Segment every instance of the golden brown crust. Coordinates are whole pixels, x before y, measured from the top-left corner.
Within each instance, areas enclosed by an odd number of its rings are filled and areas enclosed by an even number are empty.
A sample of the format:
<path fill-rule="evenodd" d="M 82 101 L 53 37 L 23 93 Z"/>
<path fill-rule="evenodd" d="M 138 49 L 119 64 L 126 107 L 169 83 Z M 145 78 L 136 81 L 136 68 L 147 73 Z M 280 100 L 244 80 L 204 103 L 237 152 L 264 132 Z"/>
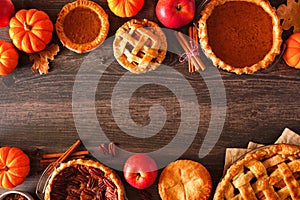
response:
<path fill-rule="evenodd" d="M 69 3 L 65 5 L 59 13 L 56 22 L 55 27 L 56 25 L 56 31 L 61 43 L 69 49 L 77 53 L 82 53 L 90 51 L 94 49 L 100 45 L 106 38 L 109 30 L 109 23 L 108 16 L 102 7 L 96 3 L 91 1 L 85 0 L 76 0 L 75 2 Z M 101 27 L 98 35 L 93 41 L 82 44 L 76 43 L 69 38 L 67 36 L 64 30 L 64 23 L 66 16 L 73 10 L 77 8 L 81 8 L 90 9 L 91 11 L 96 13 L 101 23 Z"/>
<path fill-rule="evenodd" d="M 76 159 L 77 160 L 73 160 L 66 162 L 68 163 L 61 163 L 59 167 L 54 171 L 49 181 L 45 191 L 45 200 L 51 200 L 50 195 L 53 183 L 54 178 L 62 171 L 67 168 L 71 166 L 80 165 L 82 165 L 99 169 L 104 172 L 105 176 L 106 177 L 110 179 L 115 185 L 117 187 L 118 193 L 118 200 L 124 200 L 125 198 L 125 191 L 123 187 L 123 185 L 121 181 L 117 176 L 111 169 L 100 163 L 92 160 L 88 160 Z"/>
<path fill-rule="evenodd" d="M 166 55 L 167 46 L 167 42 L 166 37 L 164 33 L 155 22 L 145 19 L 141 20 L 133 19 L 125 23 L 117 30 L 115 39 L 113 45 L 114 55 L 120 65 L 131 72 L 139 74 L 154 70 L 162 63 Z M 128 49 L 127 45 L 133 46 L 133 50 Z"/>
<path fill-rule="evenodd" d="M 214 196 L 214 200 L 221 200 L 233 198 L 233 194 L 238 199 L 243 199 L 246 194 L 248 199 L 252 195 L 257 197 L 254 199 L 260 199 L 258 193 L 261 191 L 265 191 L 265 195 L 270 195 L 269 198 L 265 197 L 261 199 L 276 199 L 275 198 L 285 199 L 290 196 L 294 199 L 300 199 L 300 186 L 290 173 L 292 170 L 296 173 L 300 171 L 300 161 L 298 161 L 300 157 L 300 147 L 295 145 L 285 144 L 278 144 L 257 149 L 248 153 L 242 158 L 240 159 L 229 168 L 223 178 L 218 185 Z M 259 175 L 257 178 L 256 182 L 251 182 L 250 190 L 252 194 L 245 192 L 243 195 L 239 194 L 234 194 L 234 185 L 241 187 L 245 184 L 243 181 L 250 183 L 250 179 L 249 181 L 242 178 L 247 167 L 254 174 L 256 174 L 252 179 Z M 278 192 L 280 188 L 275 191 L 268 192 L 268 188 L 273 188 L 274 185 L 282 181 L 281 184 L 292 184 L 287 188 L 281 189 L 285 192 Z M 266 168 L 270 168 L 274 171 L 270 171 Z M 289 165 L 290 169 L 285 168 Z M 251 173 L 248 173 L 249 178 Z M 270 175 L 265 175 L 270 172 Z"/>
<path fill-rule="evenodd" d="M 209 173 L 205 167 L 199 163 L 191 160 L 177 160 L 177 161 L 170 163 L 162 172 L 160 176 L 158 185 L 160 197 L 164 200 L 188 200 L 192 199 L 203 200 L 208 199 L 210 195 L 212 187 L 212 182 L 211 177 Z"/>
<path fill-rule="evenodd" d="M 209 44 L 208 38 L 207 27 L 207 20 L 210 16 L 216 6 L 221 5 L 227 2 L 232 1 L 238 1 L 236 0 L 211 0 L 205 7 L 201 14 L 203 14 L 198 23 L 199 25 L 199 33 L 200 43 L 205 53 L 212 61 L 214 65 L 224 70 L 238 74 L 244 74 L 242 73 L 249 74 L 254 73 L 260 69 L 267 68 L 269 64 L 273 62 L 275 58 L 280 52 L 280 47 L 282 42 L 281 35 L 282 31 L 279 20 L 276 14 L 276 10 L 266 1 L 262 0 L 242 0 L 246 2 L 250 2 L 262 7 L 266 13 L 270 15 L 272 19 L 273 31 L 273 44 L 270 50 L 261 61 L 250 66 L 246 66 L 241 68 L 232 66 L 226 63 L 222 60 L 217 57 Z"/>

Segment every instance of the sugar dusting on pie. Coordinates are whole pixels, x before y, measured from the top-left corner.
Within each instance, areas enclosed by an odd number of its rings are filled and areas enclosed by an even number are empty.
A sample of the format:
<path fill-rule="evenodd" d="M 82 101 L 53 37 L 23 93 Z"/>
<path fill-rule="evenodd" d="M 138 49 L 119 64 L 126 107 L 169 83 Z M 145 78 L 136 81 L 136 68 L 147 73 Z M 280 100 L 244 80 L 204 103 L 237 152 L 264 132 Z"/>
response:
<path fill-rule="evenodd" d="M 160 176 L 158 185 L 159 191 L 160 196 L 162 200 L 205 200 L 209 198 L 212 188 L 212 182 L 211 177 L 209 173 L 205 167 L 199 163 L 191 160 L 178 160 L 171 163 L 165 167 Z"/>
<path fill-rule="evenodd" d="M 235 199 L 247 199 L 286 200 L 300 200 L 300 147 L 298 146 L 286 144 L 278 144 L 265 147 L 248 153 L 229 168 L 223 178 L 218 185 L 214 196 L 214 200 Z"/>
<path fill-rule="evenodd" d="M 212 61 L 214 65 L 222 69 L 239 74 L 245 73 L 248 74 L 256 72 L 257 70 L 265 68 L 274 61 L 276 55 L 280 53 L 281 40 L 281 29 L 280 22 L 276 14 L 276 10 L 267 2 L 262 0 L 212 0 L 207 4 L 202 12 L 202 16 L 199 21 L 199 31 L 200 43 L 205 53 Z"/>
<path fill-rule="evenodd" d="M 154 70 L 161 64 L 164 59 L 166 55 L 167 46 L 167 42 L 165 34 L 157 24 L 149 20 L 145 19 L 141 20 L 133 19 L 123 24 L 117 31 L 114 39 L 113 47 L 114 55 L 120 65 L 131 72 L 139 74 Z"/>
<path fill-rule="evenodd" d="M 80 199 L 87 200 L 91 199 L 112 200 L 124 200 L 125 192 L 123 186 L 121 182 L 115 173 L 109 168 L 98 162 L 90 160 L 85 160 L 77 159 L 61 164 L 54 172 L 50 179 L 46 189 L 45 196 L 45 200 L 56 200 L 60 199 L 73 200 Z"/>
<path fill-rule="evenodd" d="M 99 46 L 106 38 L 109 30 L 109 25 L 108 16 L 105 12 L 101 6 L 94 2 L 86 0 L 78 0 L 71 3 L 66 4 L 59 13 L 55 25 L 57 34 L 62 44 L 71 50 L 75 52 L 80 53 L 87 52 L 92 50 Z"/>

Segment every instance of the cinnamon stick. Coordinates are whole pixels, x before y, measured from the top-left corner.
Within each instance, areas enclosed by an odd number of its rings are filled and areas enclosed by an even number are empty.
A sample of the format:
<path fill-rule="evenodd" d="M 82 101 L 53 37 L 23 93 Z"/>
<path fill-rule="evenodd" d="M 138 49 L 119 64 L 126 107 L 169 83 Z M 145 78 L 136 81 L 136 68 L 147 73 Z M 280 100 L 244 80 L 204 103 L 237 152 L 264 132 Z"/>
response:
<path fill-rule="evenodd" d="M 52 158 L 50 159 L 41 159 L 40 162 L 41 165 L 47 165 L 56 161 L 56 158 Z M 85 155 L 78 155 L 76 156 L 72 156 L 68 157 L 67 161 L 68 160 L 77 159 L 81 159 L 85 158 Z"/>
<path fill-rule="evenodd" d="M 41 157 L 44 159 L 58 158 L 59 157 L 64 154 L 62 153 L 64 152 L 59 152 L 61 153 L 55 153 L 45 154 Z M 83 155 L 87 155 L 90 153 L 86 150 L 82 150 L 84 151 L 78 151 L 71 154 L 70 153 L 70 157 L 75 156 Z"/>
<path fill-rule="evenodd" d="M 190 46 L 186 40 L 181 32 L 175 32 L 175 35 L 178 41 L 182 47 L 184 49 L 185 53 L 189 53 L 193 51 L 192 47 Z M 206 67 L 205 66 L 198 56 L 193 55 L 188 59 L 191 59 L 191 63 L 195 66 L 196 70 L 205 70 Z"/>

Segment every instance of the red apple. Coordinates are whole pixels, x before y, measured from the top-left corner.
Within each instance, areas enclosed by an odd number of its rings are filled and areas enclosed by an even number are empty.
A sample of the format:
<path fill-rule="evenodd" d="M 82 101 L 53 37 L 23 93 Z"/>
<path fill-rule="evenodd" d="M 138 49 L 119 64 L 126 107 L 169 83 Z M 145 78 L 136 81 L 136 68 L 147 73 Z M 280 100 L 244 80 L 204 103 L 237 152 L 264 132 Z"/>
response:
<path fill-rule="evenodd" d="M 152 158 L 145 154 L 137 154 L 130 156 L 126 162 L 125 162 L 123 170 L 124 176 L 127 182 L 132 186 L 138 189 L 145 189 L 151 186 L 155 181 L 157 177 L 158 173 L 158 169 L 156 163 Z"/>
<path fill-rule="evenodd" d="M 159 0 L 156 6 L 156 15 L 159 21 L 165 26 L 169 28 L 179 28 L 189 23 L 193 20 L 195 13 L 195 0 Z"/>
<path fill-rule="evenodd" d="M 15 11 L 15 9 L 13 3 L 12 4 L 11 0 L 0 0 L 0 27 L 5 27 L 9 25 L 10 18 L 12 17 Z"/>

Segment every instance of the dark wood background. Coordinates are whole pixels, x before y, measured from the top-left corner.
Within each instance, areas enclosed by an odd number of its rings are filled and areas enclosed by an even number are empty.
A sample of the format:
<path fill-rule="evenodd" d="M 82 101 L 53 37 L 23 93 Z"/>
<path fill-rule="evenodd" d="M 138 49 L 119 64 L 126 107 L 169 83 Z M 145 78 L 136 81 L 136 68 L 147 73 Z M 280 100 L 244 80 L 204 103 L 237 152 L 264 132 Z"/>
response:
<path fill-rule="evenodd" d="M 180 158 L 194 160 L 200 162 L 210 171 L 213 181 L 213 192 L 222 175 L 226 147 L 245 147 L 250 140 L 260 143 L 272 144 L 286 127 L 300 133 L 300 71 L 287 66 L 281 58 L 276 65 L 251 75 L 238 75 L 219 70 L 226 90 L 227 110 L 224 127 L 217 143 L 209 154 L 203 158 L 198 158 L 198 153 L 207 131 L 210 122 L 211 104 L 209 93 L 205 83 L 198 73 L 189 73 L 187 69 L 187 63 L 180 63 L 176 54 L 168 53 L 164 63 L 181 73 L 193 88 L 197 96 L 199 104 L 194 108 L 201 111 L 197 135 L 188 149 Z M 47 75 L 40 75 L 31 71 L 31 63 L 27 54 L 20 52 L 20 61 L 15 71 L 9 75 L 0 77 L 0 146 L 15 146 L 21 148 L 31 157 L 31 171 L 25 182 L 16 188 L 27 191 L 34 195 L 35 186 L 45 166 L 38 164 L 42 153 L 62 152 L 75 141 L 79 138 L 74 121 L 72 110 L 72 95 L 75 78 L 80 66 L 88 54 L 77 54 L 61 46 L 55 32 L 52 43 L 60 44 L 61 50 L 52 63 L 50 71 Z M 111 105 L 111 96 L 115 83 L 126 72 L 115 60 L 109 68 L 109 73 L 100 81 L 95 95 L 98 121 L 111 140 L 117 142 L 121 148 L 133 152 L 152 152 L 168 144 L 178 129 L 180 122 L 180 106 L 176 97 L 168 88 L 153 84 L 147 85 L 138 89 L 130 99 L 130 112 L 134 121 L 138 124 L 146 126 L 149 122 L 149 108 L 156 103 L 162 104 L 167 113 L 167 120 L 163 130 L 149 139 L 140 139 L 128 136 L 120 131 L 112 116 Z M 66 4 L 73 1 L 70 0 L 13 0 L 16 10 L 35 8 L 45 11 L 54 23 L 59 10 Z M 128 20 L 117 17 L 109 10 L 106 0 L 95 0 L 109 13 L 110 27 L 109 36 L 113 36 L 118 27 Z M 135 18 L 146 18 L 158 22 L 155 14 L 155 6 L 157 1 L 150 1 L 146 0 L 143 9 Z M 126 184 L 121 172 L 118 172 L 126 188 L 128 199 L 138 199 L 139 191 Z M 147 189 L 154 199 L 159 199 L 157 183 Z M 8 27 L 0 29 L 0 39 L 9 41 Z M 180 31 L 187 34 L 187 27 L 183 27 Z M 287 37 L 290 32 L 285 32 L 283 38 Z M 283 2 L 278 2 L 272 6 L 277 6 Z M 216 77 L 211 77 L 212 84 Z M 197 1 L 197 6 L 202 1 Z M 116 156 L 115 162 L 119 161 Z"/>

